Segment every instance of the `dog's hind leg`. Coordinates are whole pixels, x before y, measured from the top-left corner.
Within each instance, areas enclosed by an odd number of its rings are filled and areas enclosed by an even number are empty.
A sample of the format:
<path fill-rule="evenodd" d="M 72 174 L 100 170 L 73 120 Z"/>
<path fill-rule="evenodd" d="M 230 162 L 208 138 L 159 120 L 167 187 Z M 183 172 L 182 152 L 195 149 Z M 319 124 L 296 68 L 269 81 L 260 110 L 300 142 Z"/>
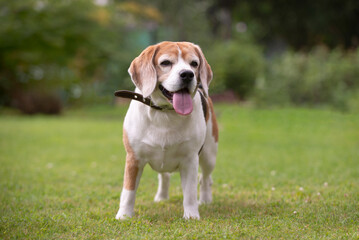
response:
<path fill-rule="evenodd" d="M 211 174 L 215 166 L 216 159 L 216 155 L 217 147 L 210 148 L 209 146 L 205 147 L 205 145 L 200 155 L 200 161 L 199 161 L 202 173 L 200 177 L 200 195 L 199 202 L 200 204 L 204 204 L 211 203 L 212 201 L 212 192 L 211 187 L 213 182 L 212 179 Z"/>
<path fill-rule="evenodd" d="M 159 173 L 158 175 L 158 179 L 159 183 L 157 192 L 154 199 L 155 202 L 159 202 L 165 200 L 166 200 L 169 198 L 169 194 L 170 178 L 171 174 L 169 173 Z"/>
<path fill-rule="evenodd" d="M 211 187 L 213 182 L 211 176 L 211 174 L 215 166 L 218 146 L 218 127 L 214 113 L 213 106 L 211 101 L 209 101 L 210 105 L 211 119 L 207 124 L 207 132 L 205 141 L 201 152 L 199 156 L 199 162 L 202 172 L 200 179 L 200 194 L 199 203 L 201 204 L 208 203 L 212 202 L 212 192 Z"/>

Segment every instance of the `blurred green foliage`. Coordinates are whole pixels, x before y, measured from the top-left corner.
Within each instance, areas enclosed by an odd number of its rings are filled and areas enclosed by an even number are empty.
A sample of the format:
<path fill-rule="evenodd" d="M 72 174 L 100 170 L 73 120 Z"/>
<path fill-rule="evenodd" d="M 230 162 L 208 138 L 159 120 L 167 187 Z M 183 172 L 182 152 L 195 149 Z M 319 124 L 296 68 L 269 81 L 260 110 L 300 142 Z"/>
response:
<path fill-rule="evenodd" d="M 217 93 L 225 90 L 230 89 L 236 93 L 243 100 L 248 98 L 252 92 L 254 88 L 256 80 L 263 73 L 265 64 L 264 58 L 260 47 L 248 41 L 238 40 L 234 40 L 232 41 L 220 42 L 216 44 L 210 49 L 206 55 L 212 67 L 212 69 L 215 75 L 215 79 L 211 85 L 211 91 Z"/>
<path fill-rule="evenodd" d="M 333 107 L 344 111 L 349 110 L 353 110 L 358 111 L 359 101 L 358 95 L 359 91 L 359 50 L 346 52 L 340 49 L 336 49 L 331 51 L 324 47 L 317 47 L 308 53 L 300 52 L 287 52 L 273 60 L 268 62 L 265 77 L 258 79 L 254 97 L 259 104 L 266 105 L 286 105 L 290 104 L 312 106 L 329 105 Z"/>
<path fill-rule="evenodd" d="M 233 20 L 246 22 L 251 32 L 256 39 L 262 42 L 267 42 L 277 38 L 281 38 L 292 47 L 297 50 L 305 48 L 307 50 L 319 44 L 324 44 L 332 48 L 339 46 L 347 48 L 356 47 L 359 45 L 359 29 L 356 23 L 359 22 L 359 1 L 355 0 L 333 0 L 329 1 L 325 0 L 308 1 L 286 0 L 263 0 L 259 1 L 247 0 L 239 1 L 218 1 L 221 6 L 230 9 Z"/>
<path fill-rule="evenodd" d="M 124 45 L 124 19 L 115 15 L 119 12 L 109 7 L 98 7 L 88 0 L 65 1 L 39 1 L 35 0 L 9 1 L 0 0 L 0 6 L 1 14 L 0 37 L 0 100 L 2 104 L 9 104 L 11 100 L 29 91 L 44 92 L 56 92 L 61 96 L 63 101 L 70 101 L 85 95 L 82 91 L 82 86 L 87 84 L 94 87 L 100 94 L 102 89 L 98 83 L 107 81 L 114 88 L 112 79 L 126 82 L 123 77 L 127 75 L 127 69 L 126 65 L 130 56 L 126 55 L 128 51 Z"/>
<path fill-rule="evenodd" d="M 72 83 L 77 82 L 92 75 L 99 63 L 101 52 L 95 48 L 95 42 L 98 37 L 99 26 L 91 15 L 94 10 L 93 6 L 84 1 L 77 1 L 69 3 L 68 1 L 37 1 L 33 0 L 17 1 L 0 1 L 1 7 L 0 47 L 1 101 L 4 102 L 14 95 L 20 94 L 23 89 L 33 88 L 56 89 L 57 87 L 68 88 Z"/>
<path fill-rule="evenodd" d="M 220 93 L 226 90 L 232 90 L 242 100 L 254 100 L 261 105 L 285 104 L 306 105 L 330 105 L 342 110 L 355 108 L 359 105 L 358 70 L 358 54 L 355 50 L 359 41 L 359 31 L 354 23 L 359 21 L 359 3 L 353 0 L 342 1 L 336 0 L 327 4 L 322 0 L 315 2 L 262 1 L 176 0 L 154 0 L 150 2 L 143 0 L 126 1 L 72 0 L 61 1 L 51 0 L 24 0 L 10 1 L 0 0 L 0 106 L 36 105 L 36 102 L 52 102 L 57 99 L 49 96 L 58 96 L 59 100 L 57 104 L 77 105 L 114 102 L 113 92 L 118 89 L 134 89 L 127 71 L 130 62 L 147 46 L 164 40 L 177 41 L 191 41 L 201 46 L 214 72 L 214 80 L 210 87 L 212 93 Z M 318 45 L 328 46 L 330 49 L 317 48 Z M 36 101 L 31 102 L 32 96 L 38 96 Z"/>

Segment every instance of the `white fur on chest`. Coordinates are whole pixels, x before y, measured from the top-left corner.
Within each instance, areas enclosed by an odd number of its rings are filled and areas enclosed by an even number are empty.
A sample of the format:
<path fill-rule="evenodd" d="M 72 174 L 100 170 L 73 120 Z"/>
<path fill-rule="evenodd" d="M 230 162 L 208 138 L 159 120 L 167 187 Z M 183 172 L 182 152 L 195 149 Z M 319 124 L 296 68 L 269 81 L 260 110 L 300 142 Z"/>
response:
<path fill-rule="evenodd" d="M 192 113 L 187 116 L 181 116 L 173 111 L 161 111 L 152 109 L 138 102 L 132 102 L 129 109 L 124 122 L 124 128 L 127 132 L 130 144 L 140 165 L 150 164 L 153 169 L 159 172 L 171 172 L 176 171 L 182 162 L 193 158 L 194 154 L 198 153 L 204 142 L 206 131 L 206 127 L 199 95 L 197 94 L 194 99 L 194 108 Z"/>

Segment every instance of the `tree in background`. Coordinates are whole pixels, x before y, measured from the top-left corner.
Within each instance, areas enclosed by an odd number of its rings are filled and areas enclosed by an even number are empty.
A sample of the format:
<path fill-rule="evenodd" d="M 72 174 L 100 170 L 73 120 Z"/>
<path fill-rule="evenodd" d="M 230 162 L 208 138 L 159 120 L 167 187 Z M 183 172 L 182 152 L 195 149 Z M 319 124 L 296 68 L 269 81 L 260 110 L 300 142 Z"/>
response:
<path fill-rule="evenodd" d="M 91 2 L 86 0 L 68 1 L 45 1 L 33 0 L 11 1 L 0 0 L 0 79 L 0 98 L 1 104 L 9 105 L 21 99 L 28 92 L 36 91 L 36 95 L 51 95 L 54 91 L 76 96 L 81 93 L 73 87 L 83 81 L 91 81 L 104 73 L 104 63 L 109 59 L 115 42 L 120 45 L 122 40 L 119 26 L 106 9 L 97 7 Z"/>
<path fill-rule="evenodd" d="M 216 35 L 225 28 L 229 28 L 228 24 L 223 24 L 223 16 L 217 12 L 225 12 L 232 29 L 235 29 L 236 22 L 244 22 L 256 41 L 265 45 L 270 44 L 275 40 L 280 39 L 295 49 L 310 48 L 319 44 L 324 44 L 331 48 L 339 46 L 347 48 L 358 47 L 359 43 L 359 29 L 357 25 L 359 21 L 359 1 L 355 0 L 337 0 L 327 1 L 323 0 L 313 1 L 306 0 L 302 1 L 288 0 L 266 0 L 262 1 L 244 0 L 231 1 L 227 0 L 216 0 L 213 5 L 210 16 L 212 28 Z"/>

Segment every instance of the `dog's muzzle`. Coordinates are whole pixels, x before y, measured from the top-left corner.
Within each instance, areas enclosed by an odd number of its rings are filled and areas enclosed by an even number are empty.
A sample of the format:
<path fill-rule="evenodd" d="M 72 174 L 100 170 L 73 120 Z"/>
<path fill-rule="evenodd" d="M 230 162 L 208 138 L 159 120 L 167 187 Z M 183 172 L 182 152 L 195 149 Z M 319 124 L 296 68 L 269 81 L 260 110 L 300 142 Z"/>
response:
<path fill-rule="evenodd" d="M 187 115 L 191 113 L 193 109 L 192 97 L 187 87 L 179 90 L 175 92 L 171 92 L 166 89 L 161 85 L 159 85 L 159 88 L 162 93 L 168 100 L 173 106 L 174 109 L 178 114 L 183 115 Z"/>

